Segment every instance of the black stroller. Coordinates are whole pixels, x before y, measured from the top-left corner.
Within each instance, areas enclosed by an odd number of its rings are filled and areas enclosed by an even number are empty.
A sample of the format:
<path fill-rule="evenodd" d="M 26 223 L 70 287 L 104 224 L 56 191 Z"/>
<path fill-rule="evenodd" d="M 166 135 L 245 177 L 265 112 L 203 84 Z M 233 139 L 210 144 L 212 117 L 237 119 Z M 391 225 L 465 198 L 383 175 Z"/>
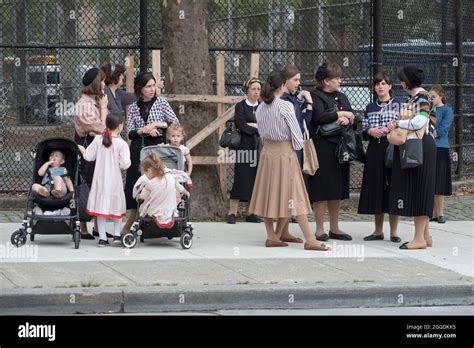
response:
<path fill-rule="evenodd" d="M 72 192 L 68 192 L 63 198 L 44 197 L 32 191 L 30 185 L 27 204 L 22 225 L 19 230 L 15 231 L 11 236 L 11 243 L 18 247 L 26 244 L 27 234 L 33 243 L 36 234 L 54 235 L 59 234 L 71 234 L 75 245 L 75 249 L 79 248 L 81 238 L 77 210 L 76 198 Z M 44 163 L 48 161 L 50 153 L 54 150 L 59 150 L 63 152 L 65 156 L 65 161 L 64 166 L 76 190 L 78 179 L 78 149 L 76 143 L 68 139 L 58 138 L 52 138 L 44 140 L 37 144 L 32 153 L 34 157 L 33 176 L 33 183 L 41 183 L 42 177 L 38 175 L 38 170 Z M 37 214 L 40 212 L 56 211 L 62 208 L 68 215 L 55 215 Z"/>
<path fill-rule="evenodd" d="M 173 227 L 168 229 L 158 227 L 155 223 L 153 218 L 148 216 L 141 218 L 139 212 L 141 202 L 138 202 L 137 217 L 129 233 L 123 235 L 121 240 L 124 247 L 129 248 L 133 248 L 137 243 L 137 238 L 140 237 L 140 242 L 144 242 L 146 239 L 161 238 L 165 237 L 171 239 L 179 237 L 182 248 L 187 249 L 191 248 L 193 241 L 193 228 L 190 223 L 190 218 L 189 197 L 183 196 L 181 201 L 177 207 L 178 211 L 177 216 L 175 216 L 175 223 Z M 176 147 L 165 147 L 149 146 L 143 148 L 140 153 L 140 160 L 142 160 L 151 153 L 158 155 L 168 169 L 185 170 L 185 164 L 184 157 L 180 149 Z"/>

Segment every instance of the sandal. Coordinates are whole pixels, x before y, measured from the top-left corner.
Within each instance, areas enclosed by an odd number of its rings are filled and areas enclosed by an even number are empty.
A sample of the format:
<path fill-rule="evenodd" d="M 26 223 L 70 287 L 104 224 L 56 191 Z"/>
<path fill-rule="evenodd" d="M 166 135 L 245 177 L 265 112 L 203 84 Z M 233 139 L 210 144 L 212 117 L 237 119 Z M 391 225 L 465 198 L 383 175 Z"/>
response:
<path fill-rule="evenodd" d="M 275 241 L 267 239 L 265 243 L 265 246 L 268 247 L 284 247 L 288 246 L 288 244 L 284 242 L 279 241 Z"/>
<path fill-rule="evenodd" d="M 424 240 L 423 243 L 406 242 L 402 244 L 399 248 L 400 249 L 405 250 L 426 249 L 427 245 L 427 244 Z"/>
<path fill-rule="evenodd" d="M 304 246 L 304 250 L 322 251 L 326 251 L 330 250 L 330 247 L 327 246 L 323 243 L 322 243 L 319 245 L 312 245 L 308 243 L 305 243 Z"/>
<path fill-rule="evenodd" d="M 279 239 L 283 242 L 294 243 L 303 243 L 303 240 L 301 238 L 289 235 L 291 236 L 285 238 L 281 238 Z"/>

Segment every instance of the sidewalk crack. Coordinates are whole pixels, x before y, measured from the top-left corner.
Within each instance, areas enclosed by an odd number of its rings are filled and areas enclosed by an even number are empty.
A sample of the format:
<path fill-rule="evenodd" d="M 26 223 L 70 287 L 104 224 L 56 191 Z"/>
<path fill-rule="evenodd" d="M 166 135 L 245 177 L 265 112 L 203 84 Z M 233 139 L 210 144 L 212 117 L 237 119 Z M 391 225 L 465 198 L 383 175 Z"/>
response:
<path fill-rule="evenodd" d="M 101 264 L 118 274 L 126 279 L 127 279 L 133 283 L 133 284 L 137 286 L 139 285 L 137 281 L 134 279 L 129 277 L 123 273 L 116 269 L 112 266 L 104 261 L 100 261 L 100 265 Z"/>
<path fill-rule="evenodd" d="M 18 285 L 5 274 L 6 273 L 0 272 L 0 275 L 12 284 L 15 288 L 19 288 L 19 285 Z"/>
<path fill-rule="evenodd" d="M 226 269 L 236 273 L 250 280 L 257 281 L 259 281 L 258 280 L 247 275 L 243 273 L 229 267 L 225 265 L 218 262 L 215 261 L 217 260 L 208 260 L 212 262 L 214 262 L 213 263 L 225 268 Z"/>

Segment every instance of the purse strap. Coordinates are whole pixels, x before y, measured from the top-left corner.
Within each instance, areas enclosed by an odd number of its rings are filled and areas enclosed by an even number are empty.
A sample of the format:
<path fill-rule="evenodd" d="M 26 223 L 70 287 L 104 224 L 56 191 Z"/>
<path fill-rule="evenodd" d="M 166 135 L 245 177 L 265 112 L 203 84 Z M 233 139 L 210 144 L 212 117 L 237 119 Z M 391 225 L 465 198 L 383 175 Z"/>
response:
<path fill-rule="evenodd" d="M 310 138 L 309 136 L 309 132 L 306 124 L 306 120 L 303 120 L 303 128 L 304 126 L 303 138 L 304 140 L 308 140 Z"/>

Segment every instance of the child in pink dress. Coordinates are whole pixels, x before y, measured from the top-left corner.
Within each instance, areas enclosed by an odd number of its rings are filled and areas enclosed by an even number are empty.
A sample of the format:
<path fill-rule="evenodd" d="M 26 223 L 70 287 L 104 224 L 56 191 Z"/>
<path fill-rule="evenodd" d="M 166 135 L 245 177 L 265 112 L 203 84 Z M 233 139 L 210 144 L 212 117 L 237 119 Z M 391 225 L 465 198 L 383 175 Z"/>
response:
<path fill-rule="evenodd" d="M 95 136 L 93 142 L 85 149 L 79 145 L 82 154 L 85 160 L 90 161 L 96 161 L 94 174 L 87 205 L 87 214 L 97 217 L 99 237 L 99 247 L 108 246 L 109 244 L 106 235 L 106 223 L 108 217 L 114 219 L 114 231 L 113 246 L 121 246 L 121 235 L 122 217 L 126 215 L 126 208 L 122 177 L 121 171 L 126 169 L 131 165 L 129 148 L 127 143 L 120 137 L 123 127 L 124 118 L 122 113 L 110 113 L 106 119 L 106 128 L 103 134 Z"/>
<path fill-rule="evenodd" d="M 176 196 L 179 192 L 180 195 L 184 194 L 189 197 L 189 192 L 181 185 L 177 182 L 172 174 L 166 171 L 164 164 L 158 156 L 154 154 L 150 154 L 141 162 L 140 169 L 145 175 L 139 178 L 134 186 L 133 195 L 134 198 L 144 200 L 141 205 L 139 211 L 141 217 L 150 216 L 154 217 L 155 223 L 161 228 L 172 228 L 174 225 L 174 213 L 177 208 Z"/>

